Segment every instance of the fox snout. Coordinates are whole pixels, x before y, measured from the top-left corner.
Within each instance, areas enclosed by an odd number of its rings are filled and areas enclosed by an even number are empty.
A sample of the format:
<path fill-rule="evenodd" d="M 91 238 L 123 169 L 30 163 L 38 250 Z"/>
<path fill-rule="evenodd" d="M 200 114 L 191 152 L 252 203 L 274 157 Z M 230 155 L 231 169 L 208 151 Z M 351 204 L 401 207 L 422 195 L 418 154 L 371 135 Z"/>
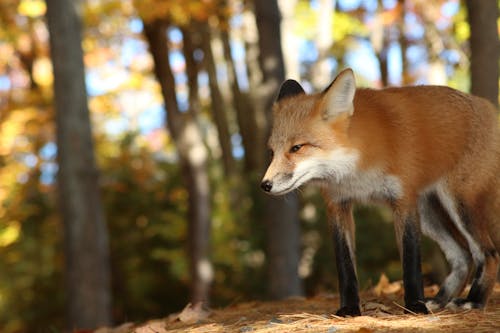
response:
<path fill-rule="evenodd" d="M 264 175 L 260 185 L 261 189 L 265 192 L 272 195 L 278 195 L 286 193 L 285 189 L 288 190 L 289 184 L 288 184 L 292 177 L 293 172 L 287 172 L 283 171 L 283 166 L 280 160 L 274 159 L 270 164 Z"/>
<path fill-rule="evenodd" d="M 275 172 L 270 165 L 270 170 L 268 169 L 261 182 L 260 186 L 263 191 L 269 194 L 274 195 L 282 195 L 287 193 L 295 189 L 297 184 L 293 181 L 294 177 L 294 172 L 281 172 L 275 173 Z"/>
<path fill-rule="evenodd" d="M 279 187 L 276 182 L 280 183 L 279 182 L 279 173 L 277 169 L 278 167 L 278 163 L 277 163 L 275 158 L 273 158 L 264 175 L 261 182 L 260 187 L 263 191 L 270 194 L 274 194 L 274 189 L 275 191 L 277 187 Z"/>
<path fill-rule="evenodd" d="M 266 192 L 270 192 L 272 188 L 273 185 L 271 181 L 267 180 L 263 180 L 260 186 L 262 187 L 260 188 Z"/>

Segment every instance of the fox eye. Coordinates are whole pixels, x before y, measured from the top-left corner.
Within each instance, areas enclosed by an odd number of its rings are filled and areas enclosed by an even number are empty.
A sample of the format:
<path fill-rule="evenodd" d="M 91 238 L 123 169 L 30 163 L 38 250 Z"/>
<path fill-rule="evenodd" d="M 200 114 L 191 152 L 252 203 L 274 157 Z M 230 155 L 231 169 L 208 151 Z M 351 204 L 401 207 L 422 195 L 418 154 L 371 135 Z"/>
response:
<path fill-rule="evenodd" d="M 294 153 L 300 150 L 303 145 L 302 144 L 298 144 L 296 145 L 295 145 L 290 148 L 290 152 L 293 153 Z"/>
<path fill-rule="evenodd" d="M 274 156 L 274 151 L 272 149 L 268 149 L 268 153 L 270 158 L 272 159 Z"/>

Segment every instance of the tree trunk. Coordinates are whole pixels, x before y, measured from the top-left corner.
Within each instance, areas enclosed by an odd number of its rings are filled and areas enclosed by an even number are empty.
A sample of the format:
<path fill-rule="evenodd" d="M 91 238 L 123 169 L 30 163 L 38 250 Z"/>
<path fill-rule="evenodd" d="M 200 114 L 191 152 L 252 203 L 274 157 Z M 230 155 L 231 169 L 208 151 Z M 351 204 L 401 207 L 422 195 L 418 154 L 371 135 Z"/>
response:
<path fill-rule="evenodd" d="M 471 82 L 471 93 L 475 95 L 483 97 L 491 101 L 498 108 L 498 102 L 499 82 L 498 78 L 499 74 L 499 64 L 498 60 L 500 55 L 498 29 L 497 25 L 498 13 L 498 2 L 495 0 L 467 0 L 468 18 L 470 26 L 470 60 Z"/>
<path fill-rule="evenodd" d="M 277 3 L 277 0 L 254 0 L 256 20 L 258 32 L 260 54 L 259 55 L 259 62 L 263 76 L 263 81 L 265 85 L 262 90 L 263 104 L 268 116 L 271 117 L 271 108 L 280 85 L 285 80 L 285 72 L 283 56 L 281 46 L 281 28 L 280 30 L 281 17 Z"/>
<path fill-rule="evenodd" d="M 236 112 L 236 117 L 245 153 L 244 158 L 245 171 L 249 172 L 259 168 L 256 158 L 252 156 L 256 151 L 252 146 L 254 145 L 253 134 L 252 105 L 249 95 L 241 91 L 237 81 L 237 74 L 234 62 L 231 55 L 231 49 L 229 36 L 229 32 L 223 29 L 221 32 L 221 38 L 223 46 L 224 56 L 228 72 L 228 81 L 232 94 L 233 102 Z"/>
<path fill-rule="evenodd" d="M 316 90 L 321 90 L 326 88 L 332 79 L 331 74 L 331 70 L 328 63 L 328 57 L 330 49 L 333 43 L 333 35 L 332 31 L 333 17 L 335 6 L 335 0 L 319 0 L 319 19 L 317 25 L 317 29 L 318 29 L 315 40 L 315 44 L 318 52 L 318 58 L 312 68 L 312 83 Z"/>
<path fill-rule="evenodd" d="M 245 58 L 246 68 L 249 86 L 249 92 L 252 103 L 253 109 L 250 115 L 249 129 L 249 142 L 251 142 L 250 150 L 245 152 L 249 159 L 253 168 L 251 173 L 254 177 L 256 173 L 260 173 L 266 161 L 262 152 L 265 143 L 265 133 L 266 119 L 265 112 L 260 99 L 260 92 L 259 88 L 262 82 L 262 71 L 259 64 L 259 49 L 258 30 L 256 24 L 256 19 L 254 11 L 250 10 L 246 10 L 243 15 L 244 27 L 243 31 L 245 47 Z"/>
<path fill-rule="evenodd" d="M 378 4 L 377 11 L 374 28 L 373 28 L 371 36 L 371 42 L 375 53 L 379 63 L 380 78 L 382 87 L 387 87 L 389 84 L 388 61 L 387 57 L 388 53 L 389 43 L 389 36 L 387 29 L 384 25 L 383 18 L 384 8 L 382 0 L 378 0 Z"/>
<path fill-rule="evenodd" d="M 281 27 L 281 35 L 284 58 L 286 78 L 294 79 L 300 81 L 300 65 L 298 48 L 299 50 L 299 41 L 294 32 L 296 22 L 295 17 L 295 10 L 298 0 L 278 0 L 280 10 L 282 14 Z M 330 30 L 321 32 L 331 36 Z M 321 4 L 325 2 L 324 0 L 321 0 Z M 327 2 L 333 3 L 329 0 L 328 0 Z M 323 19 L 326 16 L 322 15 Z M 318 23 L 319 26 L 322 23 Z M 333 12 L 331 12 L 332 16 Z"/>
<path fill-rule="evenodd" d="M 18 48 L 17 53 L 18 51 L 19 58 L 29 77 L 31 89 L 34 90 L 38 88 L 38 85 L 34 78 L 34 74 L 33 70 L 34 62 L 37 56 L 36 53 L 36 48 L 35 33 L 33 25 L 33 21 L 29 18 L 28 22 L 30 33 L 29 37 L 27 37 L 31 40 L 27 43 L 30 47 Z"/>
<path fill-rule="evenodd" d="M 199 71 L 198 64 L 195 59 L 194 54 L 196 48 L 196 44 L 193 38 L 193 33 L 192 29 L 188 26 L 181 29 L 183 38 L 183 54 L 185 59 L 186 65 L 186 73 L 188 80 L 188 86 L 189 90 L 188 97 L 189 107 L 189 111 L 197 115 L 200 109 L 198 94 L 198 75 Z"/>
<path fill-rule="evenodd" d="M 409 71 L 408 61 L 407 56 L 408 45 L 408 41 L 405 34 L 406 30 L 405 18 L 406 12 L 406 0 L 398 0 L 398 4 L 400 8 L 400 15 L 398 24 L 399 32 L 399 38 L 398 36 L 401 52 L 402 70 L 401 85 L 410 85 L 413 81 L 412 77 Z"/>
<path fill-rule="evenodd" d="M 226 111 L 226 107 L 218 84 L 217 75 L 217 70 L 211 43 L 212 40 L 210 30 L 210 26 L 206 23 L 201 23 L 198 30 L 201 35 L 201 42 L 204 54 L 204 60 L 205 68 L 208 74 L 211 100 L 212 112 L 215 124 L 216 124 L 219 142 L 222 152 L 222 160 L 226 174 L 230 175 L 234 173 L 234 159 L 232 153 L 231 137 L 229 127 Z"/>
<path fill-rule="evenodd" d="M 442 54 L 446 49 L 453 48 L 450 44 L 452 44 L 453 38 L 444 38 L 442 32 L 436 26 L 435 22 L 436 18 L 439 14 L 440 8 L 439 4 L 429 4 L 422 1 L 416 8 L 423 23 L 425 32 L 424 37 L 425 45 L 428 51 L 428 62 L 427 81 L 429 84 L 440 85 L 446 85 L 448 82 L 448 77 L 446 74 L 446 61 L 443 59 Z M 459 48 L 457 45 L 455 48 Z"/>
<path fill-rule="evenodd" d="M 198 104 L 190 104 L 190 109 L 185 115 L 179 112 L 176 96 L 174 77 L 168 59 L 169 50 L 166 35 L 167 22 L 157 20 L 144 23 L 144 31 L 155 65 L 155 75 L 160 85 L 166 109 L 167 124 L 168 128 L 177 148 L 184 182 L 188 192 L 188 224 L 189 262 L 191 281 L 191 302 L 195 303 L 201 301 L 208 303 L 211 284 L 213 279 L 213 271 L 210 259 L 211 211 L 210 198 L 210 188 L 207 167 L 208 152 L 203 140 L 202 133 L 195 119 L 196 112 L 191 108 Z M 190 102 L 193 102 L 194 94 L 190 91 Z M 190 85 L 190 89 L 196 88 Z"/>
<path fill-rule="evenodd" d="M 286 198 L 277 198 L 265 197 L 266 215 L 264 219 L 266 224 L 268 265 L 270 296 L 277 299 L 304 294 L 298 272 L 298 265 L 300 258 L 300 227 L 298 213 L 298 199 L 295 194 L 291 194 Z M 255 0 L 255 6 L 256 22 L 258 30 L 260 55 L 259 53 L 259 61 L 262 72 L 263 81 L 258 90 L 257 108 L 264 110 L 266 117 L 261 130 L 265 134 L 261 136 L 262 141 L 256 142 L 258 149 L 262 149 L 262 153 L 267 153 L 266 142 L 270 130 L 272 105 L 280 85 L 284 78 L 284 65 L 281 47 L 280 20 L 280 14 L 276 0 Z M 262 160 L 268 160 L 264 156 Z"/>
<path fill-rule="evenodd" d="M 70 330 L 79 329 L 92 329 L 102 325 L 111 325 L 111 307 L 110 270 L 108 236 L 98 184 L 98 173 L 93 153 L 93 145 L 84 77 L 84 69 L 81 42 L 80 20 L 78 16 L 75 2 L 68 0 L 47 0 L 47 17 L 54 74 L 54 83 L 59 171 L 58 176 L 59 195 L 65 234 L 66 268 L 68 325 Z"/>

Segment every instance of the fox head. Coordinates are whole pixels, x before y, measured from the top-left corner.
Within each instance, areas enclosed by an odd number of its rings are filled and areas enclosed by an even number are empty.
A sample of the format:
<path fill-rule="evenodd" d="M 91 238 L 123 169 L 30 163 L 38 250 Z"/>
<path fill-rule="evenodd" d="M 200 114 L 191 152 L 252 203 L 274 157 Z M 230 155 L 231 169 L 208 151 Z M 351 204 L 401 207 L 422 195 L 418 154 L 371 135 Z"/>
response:
<path fill-rule="evenodd" d="M 268 144 L 272 156 L 272 160 L 262 180 L 261 189 L 274 195 L 286 194 L 311 180 L 321 180 L 330 179 L 337 181 L 350 174 L 355 170 L 358 157 L 356 150 L 350 148 L 347 131 L 351 117 L 354 111 L 353 102 L 356 88 L 354 75 L 351 69 L 345 69 L 334 80 L 322 93 L 307 95 L 299 83 L 293 80 L 286 80 L 281 87 L 276 102 L 273 107 L 273 125 Z"/>

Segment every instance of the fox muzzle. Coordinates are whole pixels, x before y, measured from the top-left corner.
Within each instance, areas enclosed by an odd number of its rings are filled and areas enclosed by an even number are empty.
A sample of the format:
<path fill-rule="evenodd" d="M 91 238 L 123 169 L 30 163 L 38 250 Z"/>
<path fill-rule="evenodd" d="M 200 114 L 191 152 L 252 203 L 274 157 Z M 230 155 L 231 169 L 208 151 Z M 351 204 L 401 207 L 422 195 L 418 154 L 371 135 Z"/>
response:
<path fill-rule="evenodd" d="M 271 181 L 267 180 L 265 180 L 261 183 L 260 187 L 261 185 L 262 190 L 264 190 L 266 192 L 270 192 L 272 188 L 273 185 Z"/>

